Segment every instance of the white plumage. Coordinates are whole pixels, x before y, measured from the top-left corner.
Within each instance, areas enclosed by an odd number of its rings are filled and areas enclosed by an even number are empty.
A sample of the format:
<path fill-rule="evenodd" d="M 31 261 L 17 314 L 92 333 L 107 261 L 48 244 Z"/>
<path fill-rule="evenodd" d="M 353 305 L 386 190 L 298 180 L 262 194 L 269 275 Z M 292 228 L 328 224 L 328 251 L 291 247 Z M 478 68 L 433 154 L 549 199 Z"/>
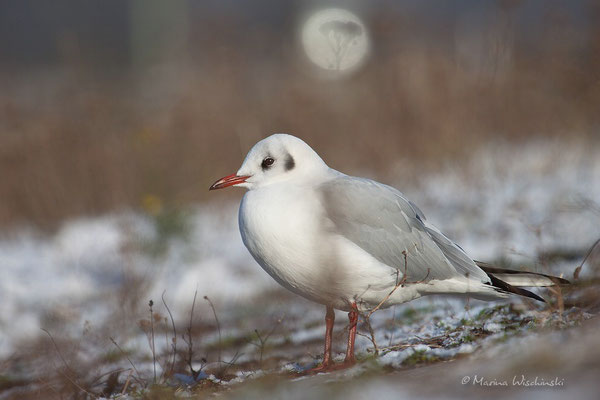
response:
<path fill-rule="evenodd" d="M 385 302 L 384 306 L 406 302 L 426 294 L 443 293 L 471 294 L 476 297 L 498 298 L 507 296 L 489 285 L 490 279 L 464 252 L 424 220 L 424 216 L 395 189 L 370 180 L 348 176 L 328 167 L 306 143 L 290 135 L 275 134 L 257 143 L 249 153 L 236 175 L 251 177 L 238 185 L 249 189 L 242 199 L 239 212 L 239 226 L 244 243 L 257 262 L 279 283 L 290 290 L 311 300 L 343 310 L 350 311 L 352 302 L 364 310 L 377 306 L 404 277 L 405 265 L 403 252 L 406 252 L 406 282 L 422 282 L 402 285 Z M 273 158 L 274 164 L 266 168 L 262 165 L 265 158 Z M 286 169 L 286 160 L 292 160 L 293 167 Z M 450 259 L 445 255 L 444 250 L 455 257 Z"/>

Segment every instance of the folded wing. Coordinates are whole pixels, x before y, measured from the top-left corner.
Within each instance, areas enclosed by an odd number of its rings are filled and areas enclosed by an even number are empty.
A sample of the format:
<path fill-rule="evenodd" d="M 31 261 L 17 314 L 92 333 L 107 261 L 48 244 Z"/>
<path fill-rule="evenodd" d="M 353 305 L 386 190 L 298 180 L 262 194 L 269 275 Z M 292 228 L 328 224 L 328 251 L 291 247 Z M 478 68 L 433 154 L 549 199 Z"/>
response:
<path fill-rule="evenodd" d="M 321 185 L 318 189 L 327 217 L 331 222 L 334 230 L 363 249 L 379 261 L 391 267 L 397 268 L 403 276 L 406 268 L 407 281 L 424 281 L 453 278 L 460 275 L 486 283 L 490 282 L 489 276 L 482 270 L 456 245 L 447 238 L 436 228 L 427 223 L 421 211 L 404 197 L 398 190 L 371 180 L 343 175 Z"/>

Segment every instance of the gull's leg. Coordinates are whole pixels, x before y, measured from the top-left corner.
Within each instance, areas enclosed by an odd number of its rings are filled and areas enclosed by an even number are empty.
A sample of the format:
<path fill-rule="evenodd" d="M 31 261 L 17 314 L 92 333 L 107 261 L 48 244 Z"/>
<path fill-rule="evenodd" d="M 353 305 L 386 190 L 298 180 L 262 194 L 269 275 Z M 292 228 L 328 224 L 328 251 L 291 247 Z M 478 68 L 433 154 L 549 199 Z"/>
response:
<path fill-rule="evenodd" d="M 348 313 L 349 323 L 349 330 L 346 354 L 344 362 L 340 364 L 334 364 L 334 363 L 331 357 L 331 346 L 334 318 L 335 317 L 333 308 L 327 306 L 326 323 L 326 334 L 324 355 L 322 364 L 305 372 L 310 373 L 329 372 L 344 369 L 350 367 L 356 363 L 356 360 L 354 354 L 354 346 L 357 328 L 358 316 L 358 310 L 355 302 L 352 305 L 352 310 Z"/>
<path fill-rule="evenodd" d="M 349 330 L 348 337 L 346 354 L 345 359 L 343 365 L 349 366 L 355 364 L 356 360 L 354 354 L 354 347 L 356 335 L 358 318 L 358 312 L 357 308 L 356 303 L 352 303 L 352 310 L 348 313 L 349 323 Z"/>
<path fill-rule="evenodd" d="M 335 313 L 333 307 L 329 306 L 326 306 L 326 315 L 325 319 L 326 325 L 325 342 L 323 359 L 322 363 L 318 366 L 307 371 L 307 372 L 312 373 L 316 373 L 326 371 L 330 369 L 334 365 L 332 357 L 332 343 L 333 329 L 335 317 Z"/>
<path fill-rule="evenodd" d="M 324 366 L 328 366 L 333 363 L 332 354 L 332 341 L 333 329 L 335 317 L 335 313 L 333 307 L 329 306 L 326 306 L 326 319 L 325 317 L 326 324 L 326 328 L 325 343 L 323 360 L 322 365 Z"/>

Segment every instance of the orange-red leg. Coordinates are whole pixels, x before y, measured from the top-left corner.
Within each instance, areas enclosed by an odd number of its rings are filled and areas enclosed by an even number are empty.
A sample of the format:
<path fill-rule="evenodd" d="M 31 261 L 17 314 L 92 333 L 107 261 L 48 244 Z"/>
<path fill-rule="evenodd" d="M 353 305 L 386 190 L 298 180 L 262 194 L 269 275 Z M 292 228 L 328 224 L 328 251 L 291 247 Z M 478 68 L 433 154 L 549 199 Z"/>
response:
<path fill-rule="evenodd" d="M 356 303 L 352 303 L 352 310 L 348 313 L 349 323 L 349 330 L 348 335 L 346 355 L 343 363 L 336 365 L 333 361 L 331 353 L 332 351 L 332 338 L 335 315 L 334 311 L 332 307 L 327 306 L 326 321 L 326 327 L 325 344 L 323 362 L 318 366 L 307 371 L 307 373 L 315 373 L 333 371 L 347 368 L 355 364 L 356 360 L 354 354 L 354 347 L 357 329 L 358 313 Z"/>
<path fill-rule="evenodd" d="M 324 352 L 323 360 L 322 365 L 328 365 L 333 363 L 332 354 L 332 343 L 333 329 L 335 318 L 335 313 L 333 307 L 327 306 L 326 309 L 326 319 L 325 317 L 326 325 L 326 330 Z"/>
<path fill-rule="evenodd" d="M 308 372 L 313 373 L 322 372 L 330 369 L 334 364 L 332 357 L 332 343 L 333 329 L 335 318 L 335 313 L 333 307 L 326 306 L 326 318 L 325 316 L 326 325 L 325 342 L 323 359 L 322 363 L 318 366 L 307 371 Z"/>
<path fill-rule="evenodd" d="M 358 315 L 358 311 L 355 302 L 352 305 L 352 310 L 348 313 L 349 323 L 349 330 L 348 337 L 346 354 L 344 362 L 347 366 L 353 365 L 356 361 L 354 354 L 354 347 L 357 329 Z"/>

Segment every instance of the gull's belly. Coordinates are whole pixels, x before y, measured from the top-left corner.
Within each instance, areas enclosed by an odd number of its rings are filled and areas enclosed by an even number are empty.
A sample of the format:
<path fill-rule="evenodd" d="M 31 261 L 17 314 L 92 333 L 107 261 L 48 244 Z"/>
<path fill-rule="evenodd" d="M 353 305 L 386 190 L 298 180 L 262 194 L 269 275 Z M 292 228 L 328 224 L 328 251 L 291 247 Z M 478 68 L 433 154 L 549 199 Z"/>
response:
<path fill-rule="evenodd" d="M 321 303 L 328 302 L 321 279 L 324 269 L 320 262 L 321 248 L 319 244 L 321 233 L 319 212 L 320 208 L 319 202 L 297 201 L 299 193 L 292 191 L 281 191 L 275 187 L 247 192 L 241 202 L 239 213 L 239 223 L 242 240 L 252 255 L 265 271 L 284 287 L 302 296 Z"/>
<path fill-rule="evenodd" d="M 293 292 L 318 303 L 331 305 L 339 309 L 348 309 L 349 303 L 367 301 L 369 307 L 376 305 L 393 287 L 397 277 L 396 270 L 379 262 L 350 241 L 334 233 L 325 217 L 318 197 L 293 190 L 279 191 L 277 187 L 246 192 L 241 203 L 239 213 L 239 224 L 243 242 L 257 262 L 280 284 Z"/>

